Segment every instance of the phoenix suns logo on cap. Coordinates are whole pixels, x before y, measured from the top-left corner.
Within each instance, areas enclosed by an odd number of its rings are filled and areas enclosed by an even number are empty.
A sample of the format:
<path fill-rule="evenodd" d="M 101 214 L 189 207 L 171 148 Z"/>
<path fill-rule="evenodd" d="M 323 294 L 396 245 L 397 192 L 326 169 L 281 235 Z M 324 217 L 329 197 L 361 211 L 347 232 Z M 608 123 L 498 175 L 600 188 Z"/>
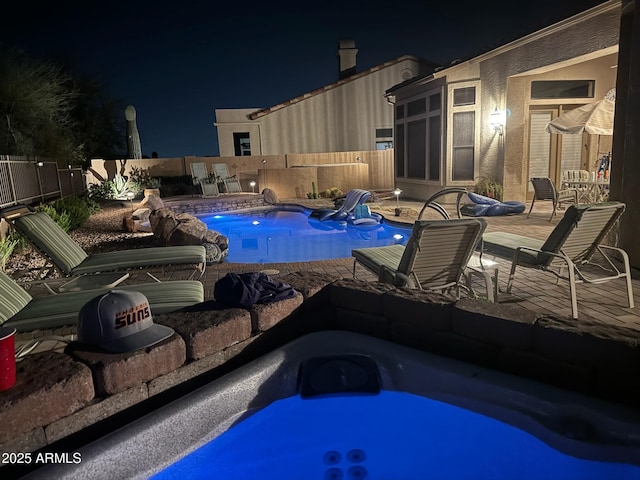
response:
<path fill-rule="evenodd" d="M 148 303 L 144 302 L 128 309 L 115 314 L 115 330 L 131 325 L 144 320 L 150 317 L 150 311 Z"/>

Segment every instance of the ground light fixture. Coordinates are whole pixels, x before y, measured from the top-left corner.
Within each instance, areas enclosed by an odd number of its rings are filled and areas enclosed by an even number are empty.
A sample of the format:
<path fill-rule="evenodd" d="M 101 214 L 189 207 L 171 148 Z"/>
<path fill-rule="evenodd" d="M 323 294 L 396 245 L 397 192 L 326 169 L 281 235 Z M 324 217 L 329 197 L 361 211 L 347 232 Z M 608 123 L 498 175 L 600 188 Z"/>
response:
<path fill-rule="evenodd" d="M 129 201 L 130 201 L 131 209 L 132 213 L 134 212 L 133 208 L 133 204 L 132 201 L 135 195 L 133 192 L 129 191 L 126 195 Z"/>
<path fill-rule="evenodd" d="M 398 188 L 393 189 L 393 193 L 396 197 L 396 201 L 395 216 L 400 216 L 400 212 L 401 212 L 399 205 L 399 197 L 402 192 L 402 190 Z"/>
<path fill-rule="evenodd" d="M 255 193 L 255 189 L 256 183 L 255 181 L 250 181 L 249 185 L 250 185 L 252 189 L 252 193 Z"/>

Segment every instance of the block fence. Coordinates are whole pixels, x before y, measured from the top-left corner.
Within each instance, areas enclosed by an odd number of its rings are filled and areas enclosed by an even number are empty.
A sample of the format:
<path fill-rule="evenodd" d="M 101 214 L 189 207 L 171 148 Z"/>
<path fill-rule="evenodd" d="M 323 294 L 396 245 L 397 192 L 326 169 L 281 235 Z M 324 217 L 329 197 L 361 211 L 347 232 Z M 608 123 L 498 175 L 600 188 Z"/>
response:
<path fill-rule="evenodd" d="M 139 404 L 158 396 L 177 391 L 189 384 L 191 389 L 207 382 L 304 334 L 325 329 L 342 329 L 369 335 L 623 404 L 640 408 L 640 349 L 636 332 L 630 329 L 558 316 L 539 315 L 515 305 L 490 303 L 473 299 L 454 300 L 444 295 L 393 287 L 385 284 L 329 277 L 325 274 L 308 272 L 287 274 L 278 279 L 292 285 L 299 293 L 296 297 L 275 303 L 256 305 L 248 309 L 228 308 L 213 300 L 184 311 L 153 316 L 155 322 L 171 326 L 177 334 L 147 349 L 125 354 L 108 354 L 72 342 L 64 352 L 46 352 L 30 355 L 18 364 L 16 386 L 0 394 L 0 452 L 46 451 L 47 446 Z"/>

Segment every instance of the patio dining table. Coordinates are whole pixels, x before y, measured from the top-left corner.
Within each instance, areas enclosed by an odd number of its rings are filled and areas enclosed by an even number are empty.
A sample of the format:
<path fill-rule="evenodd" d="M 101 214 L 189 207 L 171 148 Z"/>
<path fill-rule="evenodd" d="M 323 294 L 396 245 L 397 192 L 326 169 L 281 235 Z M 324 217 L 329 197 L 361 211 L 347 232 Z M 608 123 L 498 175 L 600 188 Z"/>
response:
<path fill-rule="evenodd" d="M 592 203 L 602 202 L 607 200 L 609 192 L 609 179 L 604 179 L 600 180 L 586 180 L 564 181 L 563 184 L 570 188 L 578 190 L 578 198 L 579 202 Z"/>

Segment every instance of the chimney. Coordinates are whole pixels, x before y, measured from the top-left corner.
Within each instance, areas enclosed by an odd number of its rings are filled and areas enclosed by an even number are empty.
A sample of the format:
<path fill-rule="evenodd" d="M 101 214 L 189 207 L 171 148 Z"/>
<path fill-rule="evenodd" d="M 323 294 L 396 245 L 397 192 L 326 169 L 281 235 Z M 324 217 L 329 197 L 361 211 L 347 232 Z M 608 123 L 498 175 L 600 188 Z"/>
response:
<path fill-rule="evenodd" d="M 355 41 L 350 39 L 339 40 L 339 48 L 338 52 L 339 62 L 339 79 L 345 78 L 356 73 L 356 55 L 358 51 L 355 47 Z"/>

